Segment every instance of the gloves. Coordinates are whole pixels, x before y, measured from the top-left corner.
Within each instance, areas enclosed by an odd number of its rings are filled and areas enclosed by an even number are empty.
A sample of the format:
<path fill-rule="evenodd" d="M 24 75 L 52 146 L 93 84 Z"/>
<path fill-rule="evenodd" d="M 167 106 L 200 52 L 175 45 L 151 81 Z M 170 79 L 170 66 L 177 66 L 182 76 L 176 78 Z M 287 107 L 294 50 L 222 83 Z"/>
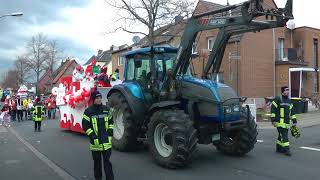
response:
<path fill-rule="evenodd" d="M 276 126 L 276 122 L 272 122 L 272 124 L 275 128 Z"/>
<path fill-rule="evenodd" d="M 291 135 L 296 138 L 299 138 L 301 136 L 300 131 L 297 127 L 295 123 L 292 127 L 291 125 L 290 132 L 291 130 Z"/>

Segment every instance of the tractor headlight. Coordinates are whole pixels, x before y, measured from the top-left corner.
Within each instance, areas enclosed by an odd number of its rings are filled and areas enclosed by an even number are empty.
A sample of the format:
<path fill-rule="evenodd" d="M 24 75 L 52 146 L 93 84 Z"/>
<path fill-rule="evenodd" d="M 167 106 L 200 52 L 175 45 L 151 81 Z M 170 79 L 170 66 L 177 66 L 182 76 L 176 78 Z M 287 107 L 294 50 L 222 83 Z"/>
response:
<path fill-rule="evenodd" d="M 232 111 L 231 107 L 227 106 L 224 106 L 224 112 L 227 113 L 231 113 Z"/>
<path fill-rule="evenodd" d="M 235 105 L 234 107 L 233 105 L 233 111 L 235 112 L 239 112 L 240 110 L 240 106 L 239 105 Z"/>

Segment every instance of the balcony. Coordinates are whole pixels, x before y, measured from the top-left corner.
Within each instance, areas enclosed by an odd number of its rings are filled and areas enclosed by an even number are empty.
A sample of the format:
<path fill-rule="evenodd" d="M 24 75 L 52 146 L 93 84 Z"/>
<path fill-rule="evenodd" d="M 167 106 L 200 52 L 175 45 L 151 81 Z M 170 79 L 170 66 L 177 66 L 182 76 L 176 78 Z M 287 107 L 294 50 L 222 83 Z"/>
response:
<path fill-rule="evenodd" d="M 276 57 L 275 62 L 276 60 L 276 64 L 287 64 L 298 65 L 307 66 L 307 64 L 308 63 L 304 62 L 302 54 L 297 48 L 282 48 L 280 49 L 275 49 L 275 53 Z"/>

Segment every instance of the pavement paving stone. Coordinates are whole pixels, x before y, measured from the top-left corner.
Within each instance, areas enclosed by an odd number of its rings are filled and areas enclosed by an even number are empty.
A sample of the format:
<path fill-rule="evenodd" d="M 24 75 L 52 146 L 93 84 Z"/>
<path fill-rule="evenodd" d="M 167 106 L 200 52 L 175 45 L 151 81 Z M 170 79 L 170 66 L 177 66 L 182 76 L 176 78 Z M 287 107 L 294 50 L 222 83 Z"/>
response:
<path fill-rule="evenodd" d="M 16 180 L 35 179 L 58 180 L 61 178 L 54 173 L 54 172 L 41 161 L 23 144 L 12 134 L 4 127 L 0 125 L 0 180 Z"/>

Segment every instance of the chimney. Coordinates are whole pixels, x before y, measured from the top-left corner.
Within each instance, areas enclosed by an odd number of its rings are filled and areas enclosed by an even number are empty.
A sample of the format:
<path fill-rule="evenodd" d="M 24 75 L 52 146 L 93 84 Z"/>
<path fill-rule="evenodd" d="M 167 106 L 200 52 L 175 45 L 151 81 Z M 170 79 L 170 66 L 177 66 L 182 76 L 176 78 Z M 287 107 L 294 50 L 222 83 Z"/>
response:
<path fill-rule="evenodd" d="M 180 16 L 175 16 L 175 24 L 176 24 L 180 23 L 183 19 L 183 16 L 182 16 L 178 15 Z"/>
<path fill-rule="evenodd" d="M 103 50 L 99 49 L 98 52 L 97 56 L 100 56 L 103 52 Z"/>

